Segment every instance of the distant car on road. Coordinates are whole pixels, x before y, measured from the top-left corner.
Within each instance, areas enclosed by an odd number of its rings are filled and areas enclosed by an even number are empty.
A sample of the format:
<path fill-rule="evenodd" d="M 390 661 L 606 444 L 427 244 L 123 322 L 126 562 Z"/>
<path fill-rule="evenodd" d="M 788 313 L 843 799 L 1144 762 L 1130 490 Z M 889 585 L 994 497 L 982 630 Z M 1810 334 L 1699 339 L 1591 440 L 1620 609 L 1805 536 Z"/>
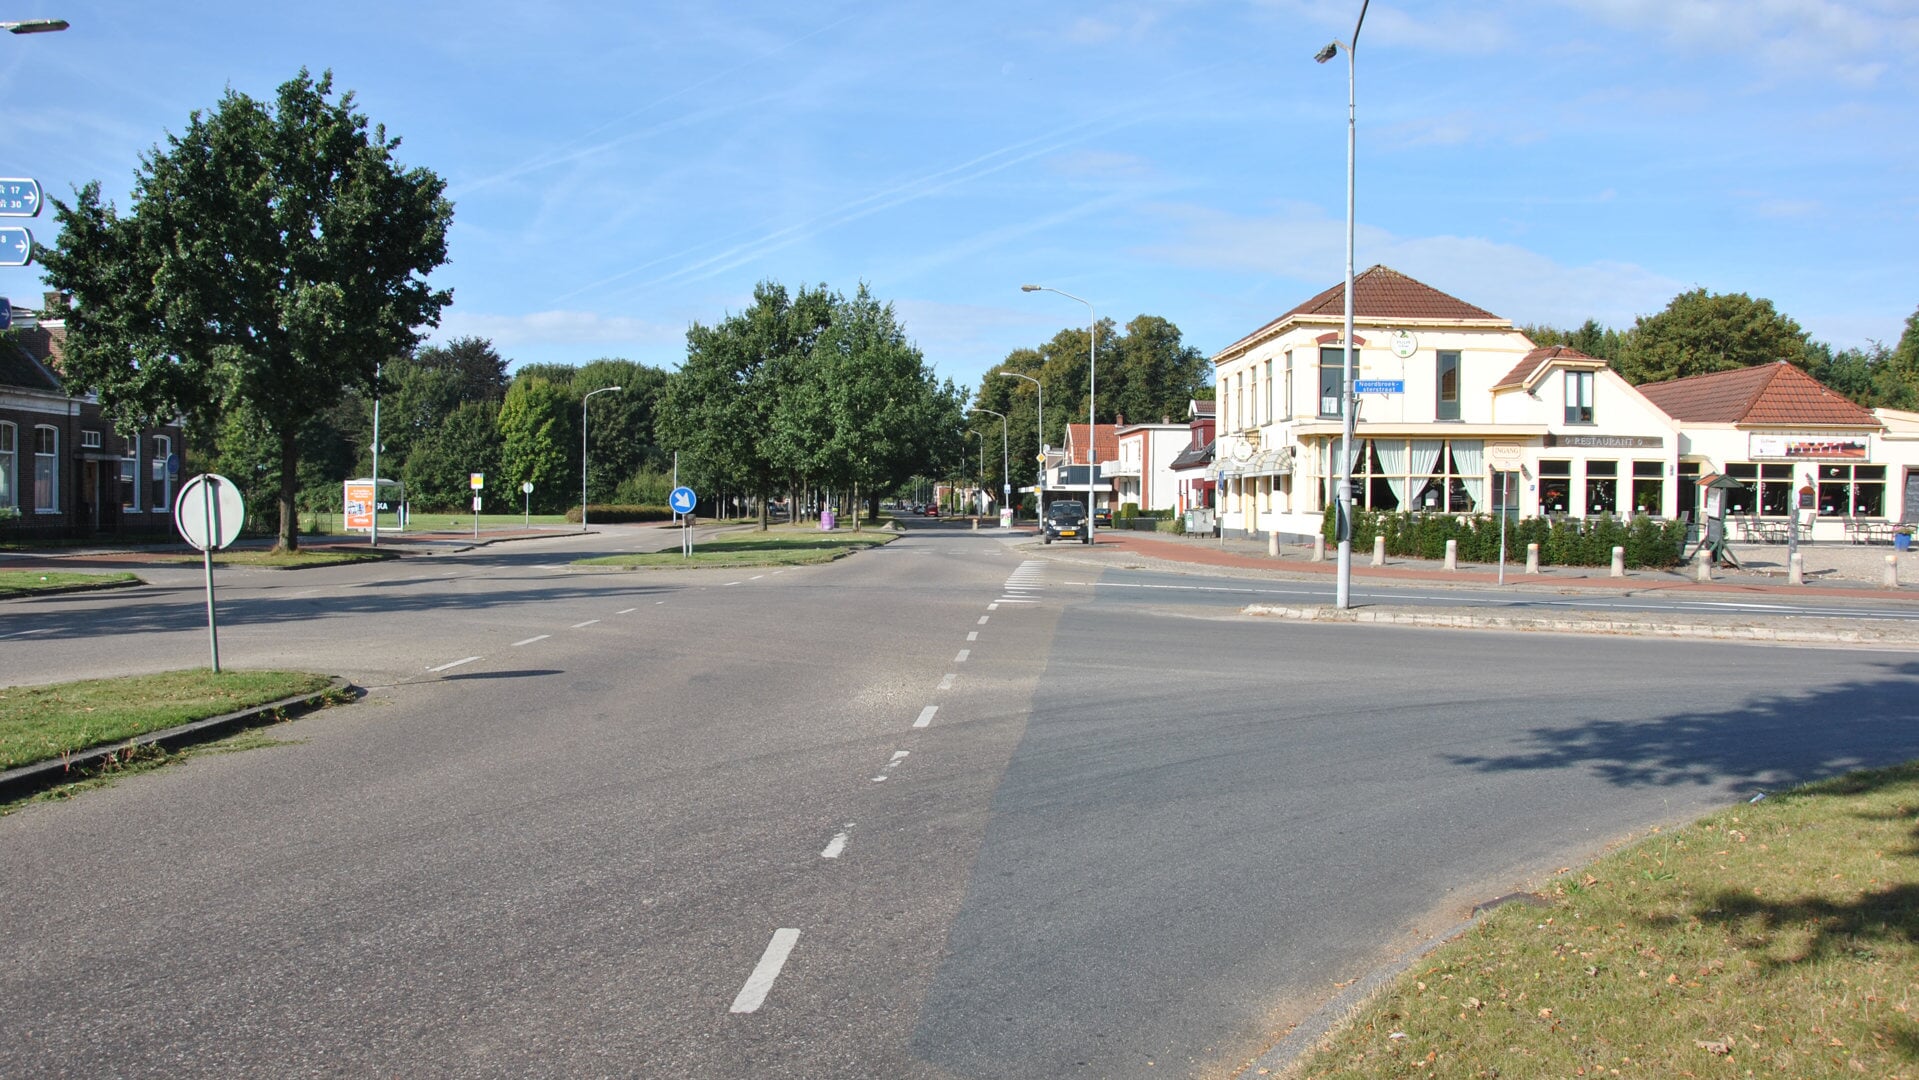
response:
<path fill-rule="evenodd" d="M 939 507 L 935 504 L 929 504 L 923 509 L 924 516 L 931 518 L 936 518 L 940 516 Z"/>
<path fill-rule="evenodd" d="M 1095 526 L 1106 527 L 1110 527 L 1112 523 L 1112 515 L 1110 507 L 1097 507 L 1094 512 L 1093 519 Z"/>
<path fill-rule="evenodd" d="M 1042 522 L 1042 542 L 1049 545 L 1056 539 L 1076 539 L 1083 543 L 1091 543 L 1091 536 L 1087 529 L 1084 503 L 1072 500 L 1057 500 L 1048 507 Z"/>

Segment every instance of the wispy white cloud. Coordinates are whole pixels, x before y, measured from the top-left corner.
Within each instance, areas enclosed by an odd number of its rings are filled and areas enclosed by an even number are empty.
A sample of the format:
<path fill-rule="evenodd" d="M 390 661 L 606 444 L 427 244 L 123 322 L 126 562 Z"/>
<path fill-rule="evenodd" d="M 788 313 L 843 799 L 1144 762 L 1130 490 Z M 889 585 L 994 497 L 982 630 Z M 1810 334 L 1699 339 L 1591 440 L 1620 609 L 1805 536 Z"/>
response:
<path fill-rule="evenodd" d="M 502 347 L 573 344 L 648 345 L 668 343 L 683 339 L 686 328 L 625 316 L 610 316 L 598 312 L 578 310 L 551 310 L 510 314 L 462 310 L 449 307 L 432 339 L 439 341 L 465 336 L 480 336 Z"/>
<path fill-rule="evenodd" d="M 1656 37 L 1683 51 L 1739 54 L 1750 57 L 1756 71 L 1825 75 L 1856 87 L 1877 84 L 1895 62 L 1903 65 L 1919 44 L 1919 11 L 1907 0 L 1695 0 L 1677 4 L 1666 0 L 1559 0 L 1562 5 L 1606 23 Z"/>

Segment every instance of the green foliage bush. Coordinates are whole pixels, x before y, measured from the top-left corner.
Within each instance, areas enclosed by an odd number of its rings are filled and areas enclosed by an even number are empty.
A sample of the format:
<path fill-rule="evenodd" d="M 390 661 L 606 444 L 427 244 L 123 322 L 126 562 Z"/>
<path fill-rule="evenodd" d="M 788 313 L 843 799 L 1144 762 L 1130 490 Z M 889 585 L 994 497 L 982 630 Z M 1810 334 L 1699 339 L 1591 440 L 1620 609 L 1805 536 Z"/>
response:
<path fill-rule="evenodd" d="M 1176 516 L 1158 520 L 1156 531 L 1179 535 L 1184 535 L 1186 531 L 1184 518 Z"/>
<path fill-rule="evenodd" d="M 1528 544 L 1538 544 L 1540 565 L 1581 566 L 1610 566 L 1612 547 L 1623 547 L 1627 568 L 1668 568 L 1679 564 L 1686 534 L 1685 522 L 1657 520 L 1640 514 L 1627 522 L 1610 516 L 1584 519 L 1559 518 L 1525 518 L 1507 523 L 1506 541 L 1509 554 L 1524 551 Z M 1443 559 L 1447 540 L 1457 540 L 1457 556 L 1462 562 L 1489 563 L 1499 560 L 1500 522 L 1491 515 L 1418 514 L 1355 509 L 1353 548 L 1370 552 L 1376 537 L 1385 536 L 1388 555 L 1433 560 Z M 1336 509 L 1329 506 L 1322 517 L 1322 534 L 1330 545 L 1335 542 Z"/>
<path fill-rule="evenodd" d="M 673 509 L 663 506 L 624 504 L 593 504 L 590 509 L 592 522 L 601 524 L 672 521 L 675 515 Z M 567 520 L 574 523 L 581 522 L 580 508 L 576 506 L 566 511 Z"/>
<path fill-rule="evenodd" d="M 1122 519 L 1132 519 L 1140 516 L 1140 508 L 1137 503 L 1128 501 L 1121 504 L 1118 516 Z"/>

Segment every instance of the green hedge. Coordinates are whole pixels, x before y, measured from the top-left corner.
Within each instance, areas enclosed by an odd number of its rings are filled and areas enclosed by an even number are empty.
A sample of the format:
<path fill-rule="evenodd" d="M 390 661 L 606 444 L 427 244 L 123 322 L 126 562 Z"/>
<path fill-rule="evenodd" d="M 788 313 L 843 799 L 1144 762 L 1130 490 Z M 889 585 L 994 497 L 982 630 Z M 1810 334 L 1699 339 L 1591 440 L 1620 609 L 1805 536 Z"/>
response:
<path fill-rule="evenodd" d="M 671 508 L 659 506 L 619 504 L 592 504 L 590 520 L 604 524 L 670 521 L 676 515 Z M 580 509 L 575 507 L 568 510 L 566 516 L 568 521 L 576 523 L 581 521 Z"/>
<path fill-rule="evenodd" d="M 1640 514 L 1627 521 L 1611 517 L 1581 519 L 1559 518 L 1527 518 L 1509 522 L 1505 533 L 1508 552 L 1523 552 L 1528 544 L 1538 543 L 1540 565 L 1583 566 L 1610 566 L 1613 546 L 1623 547 L 1627 568 L 1668 568 L 1680 564 L 1687 531 L 1684 521 L 1660 521 Z M 1377 536 L 1385 536 L 1388 555 L 1435 560 L 1444 559 L 1446 540 L 1457 540 L 1457 556 L 1463 562 L 1492 563 L 1499 558 L 1500 530 L 1498 519 L 1490 515 L 1416 514 L 1355 509 L 1353 547 L 1370 551 Z M 1329 506 L 1322 517 L 1322 534 L 1330 545 L 1335 542 L 1336 509 Z"/>

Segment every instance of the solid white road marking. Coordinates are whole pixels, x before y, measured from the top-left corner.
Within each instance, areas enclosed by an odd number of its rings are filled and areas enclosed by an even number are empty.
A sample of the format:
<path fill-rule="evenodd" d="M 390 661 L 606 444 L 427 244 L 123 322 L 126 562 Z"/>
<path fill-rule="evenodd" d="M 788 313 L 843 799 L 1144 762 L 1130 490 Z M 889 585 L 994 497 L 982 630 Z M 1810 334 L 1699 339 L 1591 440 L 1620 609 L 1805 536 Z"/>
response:
<path fill-rule="evenodd" d="M 939 707 L 935 705 L 930 705 L 923 708 L 923 709 L 913 724 L 913 728 L 924 728 L 930 725 Z"/>
<path fill-rule="evenodd" d="M 966 639 L 968 641 L 976 641 L 978 638 L 978 631 L 974 631 L 972 632 L 968 632 Z"/>
<path fill-rule="evenodd" d="M 849 830 L 853 827 L 853 823 L 847 823 L 845 828 L 834 835 L 828 845 L 821 853 L 821 858 L 832 859 L 838 859 L 845 849 L 849 834 Z"/>
<path fill-rule="evenodd" d="M 548 638 L 552 635 L 542 634 L 512 643 L 514 648 L 534 643 Z"/>
<path fill-rule="evenodd" d="M 961 649 L 955 659 L 955 663 L 965 663 L 970 655 L 970 649 Z"/>
<path fill-rule="evenodd" d="M 602 620 L 594 619 L 574 624 L 569 628 L 582 628 L 596 624 Z"/>
<path fill-rule="evenodd" d="M 781 928 L 776 931 L 758 963 L 730 1007 L 730 1013 L 745 1014 L 754 1012 L 761 1006 L 783 967 L 800 934 L 797 928 Z"/>
<path fill-rule="evenodd" d="M 937 689 L 942 691 L 951 689 L 956 679 L 956 673 L 946 673 L 938 685 Z"/>
<path fill-rule="evenodd" d="M 622 615 L 630 613 L 638 609 L 635 608 L 628 608 L 620 611 L 616 612 L 616 614 Z"/>
<path fill-rule="evenodd" d="M 477 656 L 472 656 L 435 667 L 429 668 L 428 672 L 440 672 L 480 660 L 483 657 Z"/>
<path fill-rule="evenodd" d="M 731 582 L 724 583 L 723 587 L 733 586 L 742 583 L 738 580 L 730 581 Z"/>
<path fill-rule="evenodd" d="M 763 574 L 759 575 L 756 575 L 747 580 L 755 581 L 759 580 L 763 578 L 768 575 Z"/>
<path fill-rule="evenodd" d="M 872 778 L 874 782 L 885 782 L 888 774 L 902 761 L 910 755 L 910 751 L 897 751 L 885 766 L 883 766 L 881 774 Z"/>

